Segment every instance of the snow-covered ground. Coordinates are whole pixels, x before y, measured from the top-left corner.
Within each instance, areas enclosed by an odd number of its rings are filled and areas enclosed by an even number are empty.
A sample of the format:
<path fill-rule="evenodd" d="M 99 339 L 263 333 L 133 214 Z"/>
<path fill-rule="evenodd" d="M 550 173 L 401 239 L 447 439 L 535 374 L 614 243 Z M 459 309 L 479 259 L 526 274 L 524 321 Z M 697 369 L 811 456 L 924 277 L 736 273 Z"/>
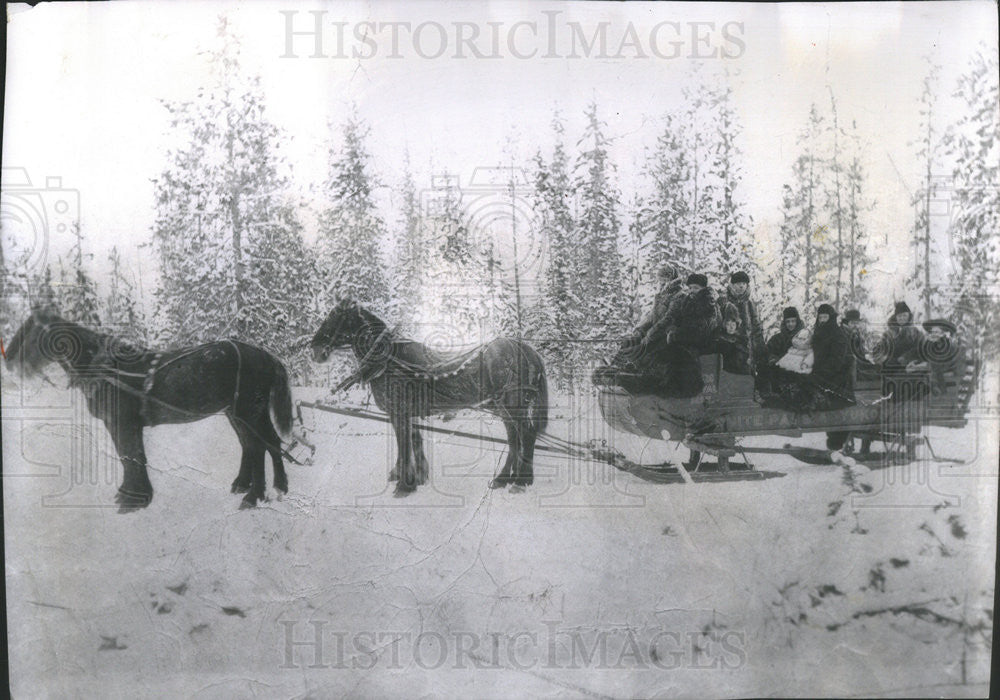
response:
<path fill-rule="evenodd" d="M 488 490 L 487 483 L 502 456 L 498 445 L 441 435 L 427 437 L 433 482 L 405 500 L 392 499 L 386 478 L 395 449 L 385 424 L 306 410 L 317 448 L 313 466 L 289 466 L 290 494 L 254 510 L 239 510 L 240 496 L 228 493 L 239 463 L 238 441 L 223 418 L 145 431 L 155 497 L 149 509 L 120 516 L 112 505 L 119 469 L 112 445 L 63 393 L 37 383 L 18 388 L 5 377 L 3 399 L 4 519 L 11 686 L 15 697 L 335 697 L 694 696 L 839 695 L 984 695 L 989 677 L 997 499 L 997 423 L 976 421 L 963 431 L 929 430 L 937 454 L 970 459 L 971 464 L 870 472 L 804 464 L 782 455 L 755 459 L 768 478 L 750 482 L 657 485 L 605 466 L 538 452 L 535 485 L 522 494 Z M 562 398 L 552 412 L 552 433 L 578 441 L 606 438 L 636 462 L 680 461 L 684 448 L 608 432 L 591 397 Z M 501 437 L 503 426 L 489 417 L 466 413 L 438 425 Z M 759 438 L 745 444 L 780 447 L 788 438 Z M 820 447 L 823 436 L 809 436 L 794 443 Z M 302 389 L 296 399 L 314 398 L 318 391 Z"/>

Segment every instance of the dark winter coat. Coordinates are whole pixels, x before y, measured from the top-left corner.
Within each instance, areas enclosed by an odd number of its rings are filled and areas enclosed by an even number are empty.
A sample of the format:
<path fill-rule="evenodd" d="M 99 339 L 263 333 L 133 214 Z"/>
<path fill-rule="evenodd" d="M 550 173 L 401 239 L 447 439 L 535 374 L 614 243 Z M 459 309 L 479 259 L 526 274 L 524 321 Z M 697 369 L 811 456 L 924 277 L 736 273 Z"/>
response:
<path fill-rule="evenodd" d="M 756 306 L 750 298 L 749 289 L 739 296 L 734 290 L 732 285 L 728 285 L 724 293 L 719 294 L 720 312 L 727 303 L 733 305 L 737 310 L 740 321 L 740 326 L 748 336 L 748 349 L 751 363 L 755 363 L 764 353 L 765 346 L 762 329 L 757 311 Z"/>
<path fill-rule="evenodd" d="M 854 365 L 849 340 L 845 332 L 836 322 L 836 318 L 832 317 L 825 323 L 817 323 L 812 338 L 814 362 L 810 377 L 816 385 L 853 400 L 853 371 Z"/>
<path fill-rule="evenodd" d="M 764 405 L 800 413 L 808 413 L 838 409 L 854 404 L 853 386 L 853 361 L 846 333 L 836 324 L 836 319 L 834 315 L 828 322 L 816 325 L 812 338 L 814 361 L 812 372 L 807 375 L 796 374 L 770 364 L 759 368 L 755 388 Z"/>
<path fill-rule="evenodd" d="M 640 339 L 661 319 L 667 315 L 671 299 L 683 290 L 684 283 L 683 279 L 678 277 L 664 285 L 657 292 L 654 298 L 653 308 L 650 313 L 644 320 L 635 330 L 633 335 Z"/>
<path fill-rule="evenodd" d="M 723 329 L 719 329 L 715 335 L 713 351 L 722 355 L 723 361 L 723 369 L 728 372 L 747 375 L 751 373 L 750 367 L 749 342 L 745 334 L 739 332 L 732 334 L 728 333 Z"/>
<path fill-rule="evenodd" d="M 796 318 L 796 325 L 794 330 L 789 331 L 786 327 L 783 320 L 780 330 L 767 341 L 766 346 L 767 359 L 772 365 L 785 355 L 791 346 L 793 337 L 805 326 L 800 318 Z"/>
<path fill-rule="evenodd" d="M 712 335 L 720 320 L 719 313 L 712 290 L 708 288 L 703 288 L 694 292 L 687 290 L 680 291 L 671 298 L 667 311 L 648 331 L 645 336 L 648 343 L 659 344 L 672 342 L 699 348 L 708 348 L 711 344 Z"/>
<path fill-rule="evenodd" d="M 910 361 L 919 360 L 919 347 L 924 337 L 923 332 L 911 323 L 903 324 L 896 323 L 895 314 L 887 321 L 887 329 L 874 350 L 875 357 L 882 358 L 882 363 L 885 368 L 895 370 L 903 369 Z"/>
<path fill-rule="evenodd" d="M 917 352 L 918 360 L 927 363 L 930 371 L 931 390 L 934 395 L 944 394 L 947 390 L 948 375 L 951 374 L 956 382 L 960 382 L 965 372 L 966 357 L 965 349 L 957 338 L 950 339 L 946 337 L 934 342 L 928 337 L 924 337 L 918 345 Z"/>
<path fill-rule="evenodd" d="M 675 297 L 667 314 L 672 324 L 666 336 L 667 342 L 698 349 L 704 352 L 711 349 L 712 338 L 721 321 L 721 317 L 713 291 L 709 288 L 703 288 L 693 292 L 688 291 Z"/>

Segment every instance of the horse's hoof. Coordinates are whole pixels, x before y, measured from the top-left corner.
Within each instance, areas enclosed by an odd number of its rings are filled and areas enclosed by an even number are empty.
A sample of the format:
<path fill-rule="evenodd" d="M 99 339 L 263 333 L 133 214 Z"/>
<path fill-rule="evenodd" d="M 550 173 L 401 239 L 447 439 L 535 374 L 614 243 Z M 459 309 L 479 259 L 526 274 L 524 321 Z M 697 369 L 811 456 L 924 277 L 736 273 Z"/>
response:
<path fill-rule="evenodd" d="M 246 493 L 250 490 L 250 486 L 241 484 L 233 483 L 231 489 L 231 493 L 236 494 L 242 494 Z"/>
<path fill-rule="evenodd" d="M 262 497 L 251 494 L 247 494 L 241 501 L 240 510 L 256 507 L 260 502 L 265 502 L 268 500 L 266 496 Z"/>
<path fill-rule="evenodd" d="M 410 495 L 416 491 L 416 486 L 404 486 L 403 482 L 398 482 L 393 494 L 394 498 L 403 498 Z"/>
<path fill-rule="evenodd" d="M 510 483 L 506 478 L 496 477 L 490 481 L 489 486 L 490 489 L 501 489 L 506 487 Z"/>
<path fill-rule="evenodd" d="M 121 491 L 117 491 L 115 498 L 115 502 L 119 504 L 118 514 L 124 514 L 134 512 L 148 506 L 152 499 L 152 494 L 144 494 L 128 493 Z"/>

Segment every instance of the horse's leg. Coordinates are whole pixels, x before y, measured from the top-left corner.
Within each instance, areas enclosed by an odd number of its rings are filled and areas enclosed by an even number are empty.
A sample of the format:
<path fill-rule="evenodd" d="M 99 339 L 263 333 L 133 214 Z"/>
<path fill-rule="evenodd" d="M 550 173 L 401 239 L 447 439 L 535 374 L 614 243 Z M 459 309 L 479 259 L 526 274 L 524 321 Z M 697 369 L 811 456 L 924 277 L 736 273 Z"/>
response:
<path fill-rule="evenodd" d="M 240 505 L 241 509 L 255 507 L 258 502 L 266 501 L 265 458 L 266 447 L 262 441 L 254 436 L 248 446 L 244 448 L 243 459 L 248 460 L 251 473 L 251 483 L 250 490 L 245 495 Z"/>
<path fill-rule="evenodd" d="M 242 451 L 240 472 L 233 484 L 233 490 L 236 492 L 246 486 L 246 493 L 240 505 L 241 509 L 255 506 L 258 502 L 266 500 L 265 457 L 266 445 L 257 433 L 258 427 L 263 421 L 259 418 L 245 412 L 238 412 L 235 408 L 230 420 L 240 440 Z"/>
<path fill-rule="evenodd" d="M 413 453 L 415 464 L 417 480 L 418 485 L 422 485 L 426 483 L 429 477 L 429 464 L 423 450 L 422 437 L 420 429 L 411 425 L 411 434 Z"/>
<path fill-rule="evenodd" d="M 397 442 L 397 451 L 396 470 L 398 474 L 398 480 L 393 494 L 397 497 L 403 497 L 416 490 L 417 486 L 417 480 L 413 463 L 411 448 L 412 425 L 410 416 L 400 407 L 393 407 L 399 411 L 390 415 Z"/>
<path fill-rule="evenodd" d="M 269 416 L 265 413 L 261 422 L 260 433 L 266 443 L 266 448 L 272 460 L 274 488 L 282 493 L 288 494 L 288 481 L 282 457 L 280 436 L 276 432 Z"/>
<path fill-rule="evenodd" d="M 238 436 L 242 450 L 241 465 L 237 476 L 232 483 L 231 489 L 231 493 L 247 493 L 250 489 L 252 481 L 252 467 L 249 459 L 248 446 L 248 439 L 244 435 L 246 428 L 233 416 L 231 412 L 227 411 L 226 415 L 231 425 Z"/>
<path fill-rule="evenodd" d="M 104 421 L 111 436 L 124 468 L 123 480 L 116 496 L 116 502 L 120 504 L 119 513 L 127 513 L 148 506 L 152 499 L 153 491 L 148 475 L 142 435 L 142 424 L 136 415 L 120 413 L 116 418 Z"/>
<path fill-rule="evenodd" d="M 515 421 L 511 418 L 505 417 L 503 420 L 508 439 L 508 454 L 504 465 L 500 472 L 490 482 L 489 487 L 494 489 L 499 488 L 504 488 L 513 481 L 512 472 L 515 460 L 520 449 L 518 432 Z"/>
<path fill-rule="evenodd" d="M 533 457 L 537 435 L 528 417 L 524 417 L 518 422 L 519 444 L 520 448 L 517 461 L 514 466 L 512 483 L 521 487 L 530 486 L 534 481 L 533 468 Z"/>

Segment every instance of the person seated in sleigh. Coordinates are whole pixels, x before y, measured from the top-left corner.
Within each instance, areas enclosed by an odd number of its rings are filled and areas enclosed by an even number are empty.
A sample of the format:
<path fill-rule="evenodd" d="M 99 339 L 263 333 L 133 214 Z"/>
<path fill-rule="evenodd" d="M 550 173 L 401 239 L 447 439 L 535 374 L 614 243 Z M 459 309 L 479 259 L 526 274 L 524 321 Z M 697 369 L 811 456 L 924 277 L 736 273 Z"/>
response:
<path fill-rule="evenodd" d="M 887 328 L 872 353 L 876 363 L 881 366 L 883 373 L 903 373 L 910 362 L 918 358 L 918 349 L 924 337 L 920 329 L 914 326 L 912 313 L 906 302 L 896 302 L 894 312 L 887 321 Z"/>
<path fill-rule="evenodd" d="M 949 379 L 955 383 L 959 383 L 965 374 L 966 356 L 965 349 L 958 338 L 956 326 L 946 319 L 939 318 L 926 321 L 921 325 L 927 334 L 917 346 L 916 356 L 907 363 L 906 368 L 907 373 L 925 372 L 929 375 L 931 396 L 940 398 L 947 393 Z"/>
<path fill-rule="evenodd" d="M 641 323 L 623 341 L 618 354 L 612 364 L 624 369 L 635 368 L 642 364 L 641 356 L 647 351 L 650 343 L 649 333 L 652 328 L 663 321 L 668 315 L 671 300 L 678 294 L 685 291 L 685 279 L 680 276 L 673 265 L 664 265 L 658 271 L 658 289 L 654 297 L 653 307 Z"/>
<path fill-rule="evenodd" d="M 845 314 L 841 322 L 841 326 L 847 336 L 850 348 L 855 361 L 855 381 L 869 381 L 878 380 L 880 368 L 868 358 L 867 345 L 865 331 L 865 322 L 858 309 L 850 309 Z"/>
<path fill-rule="evenodd" d="M 789 348 L 768 367 L 765 386 L 757 388 L 764 405 L 802 413 L 830 410 L 855 404 L 851 378 L 853 365 L 847 336 L 836 322 L 837 313 L 830 304 L 821 304 L 817 309 L 817 320 L 810 339 L 808 330 L 801 328 L 789 340 Z"/>
<path fill-rule="evenodd" d="M 672 296 L 666 312 L 650 326 L 637 346 L 633 347 L 629 359 L 637 371 L 635 375 L 625 373 L 617 376 L 618 385 L 633 393 L 651 393 L 671 397 L 688 397 L 697 395 L 703 387 L 698 356 L 712 351 L 714 332 L 719 324 L 719 313 L 713 291 L 709 288 L 706 276 L 695 272 L 685 279 L 686 288 Z"/>
<path fill-rule="evenodd" d="M 730 277 L 726 288 L 716 295 L 720 306 L 720 314 L 724 312 L 726 305 L 731 305 L 735 308 L 738 315 L 739 325 L 747 339 L 747 349 L 749 366 L 753 368 L 763 363 L 765 354 L 765 346 L 762 328 L 757 311 L 756 305 L 750 297 L 750 277 L 745 271 L 735 271 Z"/>
<path fill-rule="evenodd" d="M 622 342 L 618 351 L 609 363 L 596 369 L 593 374 L 592 379 L 596 385 L 611 384 L 619 384 L 620 375 L 632 375 L 641 374 L 644 367 L 649 366 L 649 359 L 646 355 L 649 347 L 649 340 L 647 336 L 651 328 L 667 316 L 671 299 L 685 289 L 685 279 L 679 276 L 676 268 L 671 265 L 664 265 L 657 271 L 658 289 L 654 297 L 653 307 L 643 320 Z"/>
<path fill-rule="evenodd" d="M 666 396 L 678 398 L 691 397 L 700 393 L 704 386 L 698 357 L 712 351 L 713 346 L 713 334 L 720 324 L 720 314 L 713 290 L 709 286 L 705 274 L 693 273 L 686 278 L 687 289 L 673 297 L 666 316 L 647 331 L 646 342 L 650 356 L 654 363 L 663 369 L 659 392 Z"/>
<path fill-rule="evenodd" d="M 762 361 L 757 365 L 756 384 L 757 398 L 759 402 L 764 402 L 767 397 L 775 391 L 776 381 L 776 374 L 774 370 L 778 362 L 791 349 L 793 340 L 805 327 L 796 307 L 791 306 L 784 308 L 778 332 L 771 336 L 765 344 Z"/>
<path fill-rule="evenodd" d="M 735 305 L 727 303 L 723 306 L 722 315 L 722 324 L 715 334 L 714 339 L 713 351 L 721 355 L 723 370 L 734 374 L 751 375 L 750 352 L 750 341 L 745 329 L 740 322 L 739 311 Z"/>

